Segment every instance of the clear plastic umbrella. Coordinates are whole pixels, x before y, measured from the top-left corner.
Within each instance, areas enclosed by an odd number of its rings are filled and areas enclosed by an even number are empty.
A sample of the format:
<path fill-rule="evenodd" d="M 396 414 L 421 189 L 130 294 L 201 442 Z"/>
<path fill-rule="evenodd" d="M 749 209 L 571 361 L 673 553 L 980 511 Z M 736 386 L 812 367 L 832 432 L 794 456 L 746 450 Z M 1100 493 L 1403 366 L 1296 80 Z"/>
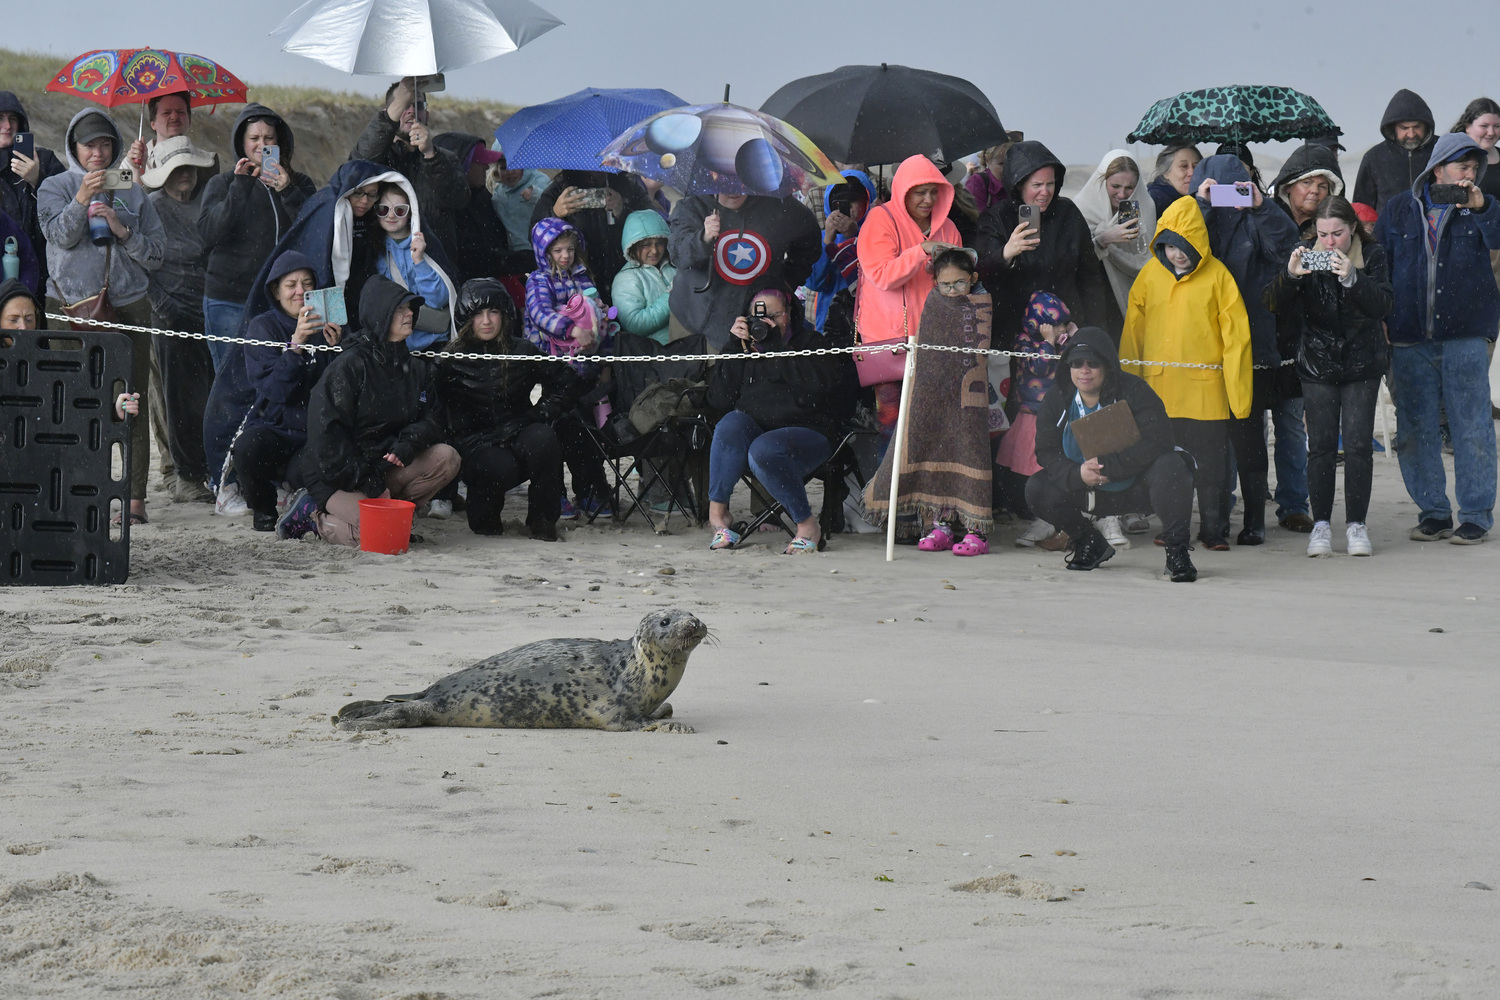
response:
<path fill-rule="evenodd" d="M 304 56 L 345 72 L 361 75 L 425 76 L 465 67 L 514 51 L 563 22 L 529 0 L 309 0 L 294 11 L 270 34 L 282 42 L 283 51 Z"/>

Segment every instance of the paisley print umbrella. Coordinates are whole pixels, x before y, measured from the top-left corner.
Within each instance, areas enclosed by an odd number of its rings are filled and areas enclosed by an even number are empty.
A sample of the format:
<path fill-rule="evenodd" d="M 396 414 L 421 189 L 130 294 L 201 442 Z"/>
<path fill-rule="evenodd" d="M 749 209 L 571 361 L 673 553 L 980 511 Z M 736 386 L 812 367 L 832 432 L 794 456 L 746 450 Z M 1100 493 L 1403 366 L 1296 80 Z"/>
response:
<path fill-rule="evenodd" d="M 1154 104 L 1127 138 L 1131 142 L 1140 142 L 1155 145 L 1239 142 L 1243 143 L 1307 139 L 1342 133 L 1316 99 L 1289 88 L 1273 86 L 1227 86 L 1184 92 Z"/>
<path fill-rule="evenodd" d="M 224 103 L 243 103 L 247 100 L 246 85 L 237 77 L 213 61 L 197 55 L 150 48 L 91 51 L 75 58 L 56 74 L 46 87 L 46 91 L 74 95 L 110 108 L 129 103 L 144 103 L 164 94 L 188 92 L 193 106 Z"/>

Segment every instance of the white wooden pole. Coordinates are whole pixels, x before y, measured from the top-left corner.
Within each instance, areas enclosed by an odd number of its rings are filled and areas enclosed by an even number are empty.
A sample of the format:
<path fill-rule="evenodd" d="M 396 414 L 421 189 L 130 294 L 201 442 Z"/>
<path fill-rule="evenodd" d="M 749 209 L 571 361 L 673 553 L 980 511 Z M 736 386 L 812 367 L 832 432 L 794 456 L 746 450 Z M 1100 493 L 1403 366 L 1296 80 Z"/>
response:
<path fill-rule="evenodd" d="M 916 336 L 908 334 L 907 350 L 903 374 L 897 422 L 891 443 L 892 459 L 887 519 L 886 562 L 894 561 L 896 525 L 896 508 L 898 503 L 900 470 L 903 462 L 903 445 L 914 376 Z"/>

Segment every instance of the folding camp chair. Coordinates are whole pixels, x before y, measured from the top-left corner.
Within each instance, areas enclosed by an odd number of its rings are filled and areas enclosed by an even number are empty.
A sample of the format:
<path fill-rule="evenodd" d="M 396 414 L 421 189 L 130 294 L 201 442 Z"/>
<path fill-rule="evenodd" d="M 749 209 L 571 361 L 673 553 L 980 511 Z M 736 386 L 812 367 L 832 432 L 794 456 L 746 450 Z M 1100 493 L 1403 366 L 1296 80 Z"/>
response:
<path fill-rule="evenodd" d="M 823 537 L 841 533 L 845 526 L 843 505 L 848 493 L 847 479 L 852 476 L 862 489 L 868 482 L 859 462 L 859 446 L 867 436 L 878 437 L 878 431 L 857 429 L 847 432 L 828 460 L 804 477 L 804 483 L 819 479 L 824 485 L 823 501 L 819 516 L 819 523 Z M 785 509 L 748 470 L 741 479 L 750 491 L 765 507 L 749 520 L 737 523 L 733 530 L 744 539 L 768 523 L 776 523 L 791 537 L 796 537 L 795 527 Z"/>
<path fill-rule="evenodd" d="M 637 510 L 658 533 L 663 533 L 674 509 L 696 527 L 707 519 L 706 459 L 713 432 L 705 417 L 670 417 L 652 431 L 632 437 L 619 429 L 629 427 L 628 419 L 618 418 L 602 429 L 588 427 L 589 438 L 603 461 L 612 497 L 613 520 L 621 523 Z M 667 495 L 665 516 L 658 524 L 647 490 L 655 481 Z M 586 518 L 590 524 L 598 517 L 597 511 Z M 631 475 L 637 475 L 637 487 L 630 485 Z"/>

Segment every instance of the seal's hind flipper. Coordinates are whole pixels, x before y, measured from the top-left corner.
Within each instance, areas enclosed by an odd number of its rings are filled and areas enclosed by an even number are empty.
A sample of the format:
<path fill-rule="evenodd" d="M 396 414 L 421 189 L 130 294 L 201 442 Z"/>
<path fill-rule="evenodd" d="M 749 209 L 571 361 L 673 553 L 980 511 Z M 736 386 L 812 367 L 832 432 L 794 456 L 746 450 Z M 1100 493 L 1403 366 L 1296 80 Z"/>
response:
<path fill-rule="evenodd" d="M 388 702 L 357 701 L 343 707 L 332 720 L 335 727 L 347 731 L 415 727 L 428 724 L 435 713 L 430 705 L 421 701 Z"/>

